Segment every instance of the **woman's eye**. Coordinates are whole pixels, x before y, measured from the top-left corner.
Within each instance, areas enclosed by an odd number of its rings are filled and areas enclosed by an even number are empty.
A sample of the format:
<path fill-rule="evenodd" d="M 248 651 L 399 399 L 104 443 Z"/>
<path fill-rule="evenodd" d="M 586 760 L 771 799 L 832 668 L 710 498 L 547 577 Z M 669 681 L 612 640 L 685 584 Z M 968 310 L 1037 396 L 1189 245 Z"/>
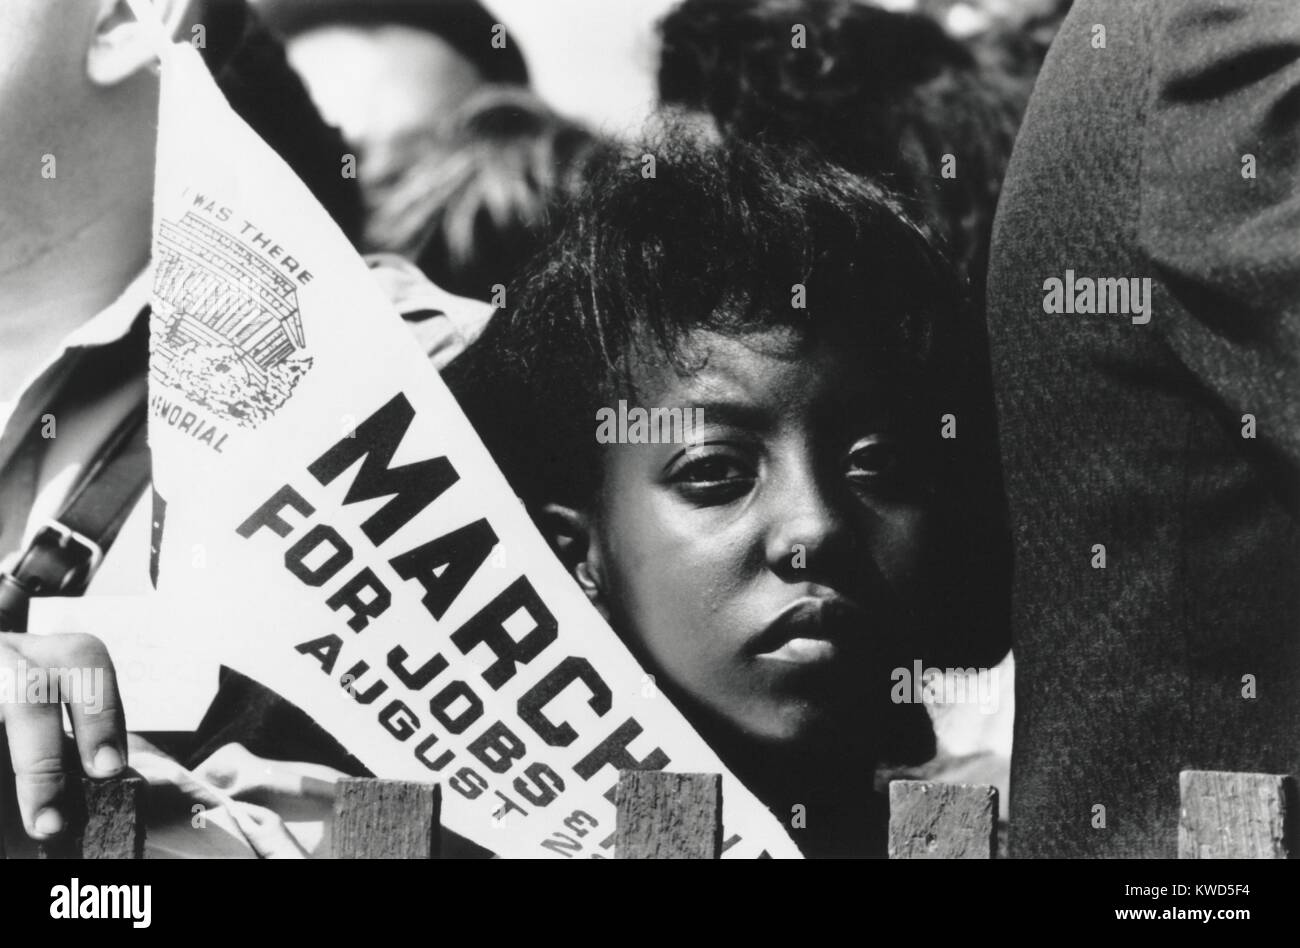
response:
<path fill-rule="evenodd" d="M 741 459 L 727 454 L 714 453 L 684 459 L 672 474 L 671 480 L 678 490 L 693 500 L 706 503 L 721 503 L 737 498 L 749 490 L 755 477 L 752 466 Z"/>
<path fill-rule="evenodd" d="M 897 473 L 900 465 L 899 451 L 894 443 L 885 441 L 861 442 L 853 448 L 848 457 L 847 472 L 851 477 L 866 479 L 887 478 Z"/>
<path fill-rule="evenodd" d="M 676 479 L 680 482 L 689 483 L 714 483 L 747 478 L 749 476 L 740 463 L 734 459 L 719 454 L 696 458 L 688 461 L 679 468 Z"/>

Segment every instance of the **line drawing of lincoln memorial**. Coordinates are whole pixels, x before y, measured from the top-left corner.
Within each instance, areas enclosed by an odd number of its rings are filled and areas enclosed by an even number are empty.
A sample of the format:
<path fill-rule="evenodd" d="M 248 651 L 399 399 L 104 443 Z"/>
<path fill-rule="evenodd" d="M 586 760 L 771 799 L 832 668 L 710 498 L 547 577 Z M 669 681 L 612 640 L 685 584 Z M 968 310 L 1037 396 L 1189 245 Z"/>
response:
<path fill-rule="evenodd" d="M 162 220 L 157 248 L 155 290 L 165 331 L 155 335 L 152 357 L 162 370 L 191 342 L 202 348 L 219 347 L 232 349 L 249 375 L 260 387 L 268 384 L 270 371 L 306 346 L 294 283 L 249 247 L 219 227 L 190 211 L 178 221 Z"/>

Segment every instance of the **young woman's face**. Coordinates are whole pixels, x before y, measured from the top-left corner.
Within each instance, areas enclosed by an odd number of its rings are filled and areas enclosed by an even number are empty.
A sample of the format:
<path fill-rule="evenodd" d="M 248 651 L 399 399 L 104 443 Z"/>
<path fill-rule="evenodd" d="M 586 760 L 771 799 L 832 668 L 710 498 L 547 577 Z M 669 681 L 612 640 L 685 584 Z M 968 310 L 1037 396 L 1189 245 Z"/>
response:
<path fill-rule="evenodd" d="M 643 371 L 634 408 L 680 408 L 686 418 L 701 408 L 703 423 L 686 444 L 613 444 L 605 448 L 602 489 L 594 509 L 592 565 L 612 620 L 660 679 L 661 688 L 730 732 L 775 747 L 794 747 L 811 738 L 863 738 L 890 687 L 889 670 L 912 653 L 903 649 L 917 622 L 910 609 L 925 594 L 930 525 L 923 476 L 888 384 L 864 370 L 864 359 L 850 344 L 834 340 L 810 341 L 783 329 L 737 339 L 703 332 L 689 339 L 688 351 L 703 368 L 684 378 L 668 367 Z"/>

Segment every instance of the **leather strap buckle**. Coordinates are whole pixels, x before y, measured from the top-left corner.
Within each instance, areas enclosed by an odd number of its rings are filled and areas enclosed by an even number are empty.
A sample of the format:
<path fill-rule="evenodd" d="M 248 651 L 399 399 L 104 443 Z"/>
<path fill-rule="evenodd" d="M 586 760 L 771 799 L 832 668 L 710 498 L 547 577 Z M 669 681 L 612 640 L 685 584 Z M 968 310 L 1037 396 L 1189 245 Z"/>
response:
<path fill-rule="evenodd" d="M 31 543 L 29 557 L 34 555 L 43 548 L 48 549 L 51 544 L 58 550 L 58 568 L 62 570 L 62 576 L 45 575 L 40 577 L 42 592 L 48 595 L 63 593 L 75 588 L 78 583 L 88 581 L 104 558 L 104 550 L 97 542 L 51 518 L 38 530 Z M 52 593 L 45 593 L 46 589 L 52 587 Z M 21 566 L 17 574 L 24 575 Z"/>

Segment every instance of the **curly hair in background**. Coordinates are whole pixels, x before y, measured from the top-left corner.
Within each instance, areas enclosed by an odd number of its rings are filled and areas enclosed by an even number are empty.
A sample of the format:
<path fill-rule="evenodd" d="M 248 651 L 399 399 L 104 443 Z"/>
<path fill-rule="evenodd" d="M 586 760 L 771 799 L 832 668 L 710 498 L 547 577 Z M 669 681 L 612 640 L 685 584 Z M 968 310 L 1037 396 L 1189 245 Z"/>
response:
<path fill-rule="evenodd" d="M 710 113 L 723 135 L 810 144 L 849 171 L 884 179 L 911 201 L 910 211 L 928 223 L 968 278 L 981 283 L 997 197 L 1032 81 L 983 60 L 976 48 L 949 36 L 937 22 L 923 15 L 893 13 L 850 0 L 685 0 L 660 23 L 662 47 L 658 80 L 662 104 Z M 955 159 L 955 178 L 942 175 L 947 154 Z"/>

